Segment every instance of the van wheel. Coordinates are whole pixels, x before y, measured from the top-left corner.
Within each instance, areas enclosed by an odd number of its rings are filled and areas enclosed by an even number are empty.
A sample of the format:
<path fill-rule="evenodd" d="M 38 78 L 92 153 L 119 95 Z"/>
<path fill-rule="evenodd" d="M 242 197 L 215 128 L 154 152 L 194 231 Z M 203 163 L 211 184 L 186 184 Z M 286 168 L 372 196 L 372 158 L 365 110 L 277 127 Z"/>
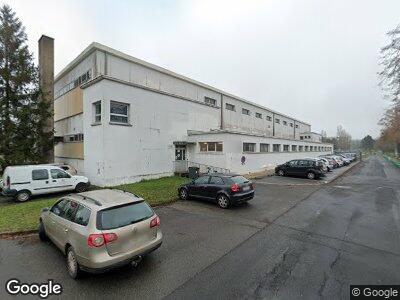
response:
<path fill-rule="evenodd" d="M 219 195 L 217 199 L 217 202 L 219 206 L 220 207 L 224 209 L 228 208 L 230 206 L 230 202 L 227 196 L 223 195 Z"/>
<path fill-rule="evenodd" d="M 85 192 L 87 189 L 87 185 L 84 183 L 78 183 L 75 189 L 76 192 L 78 193 Z"/>
<path fill-rule="evenodd" d="M 77 261 L 76 255 L 72 247 L 69 247 L 67 250 L 67 269 L 69 274 L 71 278 L 76 279 L 78 279 L 80 276 L 82 272 L 80 269 L 79 263 Z"/>
<path fill-rule="evenodd" d="M 312 172 L 308 172 L 307 174 L 307 178 L 312 180 L 315 179 L 315 174 Z"/>
<path fill-rule="evenodd" d="M 42 221 L 40 219 L 38 231 L 39 239 L 42 241 L 46 241 L 47 239 L 47 237 L 44 226 Z"/>
<path fill-rule="evenodd" d="M 25 202 L 29 200 L 31 196 L 30 192 L 26 190 L 21 190 L 23 191 L 20 191 L 16 194 L 15 199 L 19 202 Z"/>

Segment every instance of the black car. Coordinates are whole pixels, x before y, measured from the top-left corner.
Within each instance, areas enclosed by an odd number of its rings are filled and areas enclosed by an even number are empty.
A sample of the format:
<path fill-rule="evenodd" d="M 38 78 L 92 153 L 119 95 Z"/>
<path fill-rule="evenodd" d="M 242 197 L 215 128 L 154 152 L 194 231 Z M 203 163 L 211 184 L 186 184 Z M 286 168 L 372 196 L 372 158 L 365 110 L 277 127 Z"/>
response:
<path fill-rule="evenodd" d="M 231 205 L 242 203 L 252 199 L 254 196 L 254 190 L 252 182 L 242 176 L 234 174 L 227 174 L 214 173 L 201 176 L 189 183 L 180 186 L 178 190 L 179 196 L 183 201 L 190 197 L 202 199 L 215 202 L 222 208 L 227 208 Z"/>
<path fill-rule="evenodd" d="M 324 175 L 323 168 L 323 163 L 320 161 L 312 159 L 296 159 L 277 166 L 275 169 L 275 174 L 282 176 L 290 175 L 291 176 L 307 177 L 309 179 L 317 179 Z"/>

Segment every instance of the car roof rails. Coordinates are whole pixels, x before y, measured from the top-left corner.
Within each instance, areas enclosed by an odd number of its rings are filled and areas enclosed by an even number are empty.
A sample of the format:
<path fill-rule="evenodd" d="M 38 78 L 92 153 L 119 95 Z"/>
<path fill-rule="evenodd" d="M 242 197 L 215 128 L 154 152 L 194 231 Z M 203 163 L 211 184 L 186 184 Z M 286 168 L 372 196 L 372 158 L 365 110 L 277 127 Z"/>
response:
<path fill-rule="evenodd" d="M 127 191 L 121 189 L 111 188 L 111 190 L 117 191 L 125 193 L 132 195 L 137 198 L 141 198 L 141 197 L 131 192 Z"/>
<path fill-rule="evenodd" d="M 102 203 L 97 200 L 94 199 L 90 197 L 78 194 L 71 194 L 68 196 L 80 196 L 82 199 L 91 201 L 92 202 L 98 206 L 102 206 Z"/>

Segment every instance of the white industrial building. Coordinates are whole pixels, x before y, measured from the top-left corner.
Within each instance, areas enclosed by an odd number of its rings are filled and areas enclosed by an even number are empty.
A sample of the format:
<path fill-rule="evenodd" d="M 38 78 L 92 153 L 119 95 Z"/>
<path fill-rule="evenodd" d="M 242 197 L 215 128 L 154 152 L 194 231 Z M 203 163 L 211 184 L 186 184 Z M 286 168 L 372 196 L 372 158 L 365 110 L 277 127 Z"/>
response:
<path fill-rule="evenodd" d="M 93 43 L 56 76 L 54 84 L 54 114 L 56 142 L 55 151 L 55 161 L 68 163 L 76 167 L 79 172 L 88 176 L 92 183 L 101 186 L 133 182 L 146 178 L 166 176 L 185 170 L 191 165 L 216 170 L 222 169 L 240 173 L 254 172 L 294 158 L 310 157 L 333 152 L 332 144 L 322 144 L 320 135 L 311 132 L 311 125 L 286 115 L 143 61 L 97 43 Z"/>

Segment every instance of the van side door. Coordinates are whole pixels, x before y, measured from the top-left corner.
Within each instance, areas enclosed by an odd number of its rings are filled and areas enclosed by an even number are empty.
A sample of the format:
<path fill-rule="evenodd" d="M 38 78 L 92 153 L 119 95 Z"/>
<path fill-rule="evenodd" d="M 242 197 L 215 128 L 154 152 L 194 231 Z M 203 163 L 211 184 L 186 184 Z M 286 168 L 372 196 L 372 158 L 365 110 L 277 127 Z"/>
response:
<path fill-rule="evenodd" d="M 42 169 L 33 169 L 31 172 L 31 179 L 32 177 L 31 186 L 31 192 L 33 195 L 38 194 L 52 193 L 50 182 L 49 173 L 47 169 L 45 168 Z"/>
<path fill-rule="evenodd" d="M 51 168 L 50 171 L 51 176 L 51 180 L 50 184 L 54 192 L 65 191 L 74 189 L 74 185 L 72 181 L 72 176 L 65 171 L 60 168 Z"/>

